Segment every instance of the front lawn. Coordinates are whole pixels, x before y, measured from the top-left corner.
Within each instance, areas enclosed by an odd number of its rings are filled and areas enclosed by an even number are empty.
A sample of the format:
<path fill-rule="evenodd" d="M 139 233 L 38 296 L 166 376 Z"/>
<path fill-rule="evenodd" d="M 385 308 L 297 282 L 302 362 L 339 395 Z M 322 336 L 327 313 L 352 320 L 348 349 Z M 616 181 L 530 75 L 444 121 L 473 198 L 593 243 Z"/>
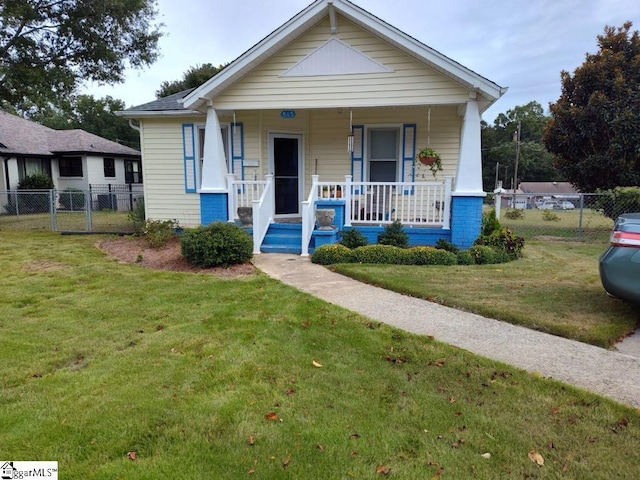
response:
<path fill-rule="evenodd" d="M 256 273 L 230 280 L 207 274 L 160 272 L 110 259 L 92 246 L 97 237 L 5 232 L 0 236 L 2 283 L 0 290 L 0 446 L 2 460 L 58 460 L 61 479 L 265 478 L 328 479 L 344 478 L 451 479 L 503 478 L 640 479 L 640 412 L 614 402 L 421 337 L 376 324 Z"/>
<path fill-rule="evenodd" d="M 598 257 L 606 248 L 606 244 L 585 244 L 547 241 L 527 241 L 524 250 L 524 258 L 507 264 L 464 266 L 406 266 L 343 264 L 332 265 L 332 270 L 381 287 L 534 329 L 604 347 L 608 347 L 634 330 L 640 318 L 637 307 L 608 297 L 603 290 L 598 273 Z"/>

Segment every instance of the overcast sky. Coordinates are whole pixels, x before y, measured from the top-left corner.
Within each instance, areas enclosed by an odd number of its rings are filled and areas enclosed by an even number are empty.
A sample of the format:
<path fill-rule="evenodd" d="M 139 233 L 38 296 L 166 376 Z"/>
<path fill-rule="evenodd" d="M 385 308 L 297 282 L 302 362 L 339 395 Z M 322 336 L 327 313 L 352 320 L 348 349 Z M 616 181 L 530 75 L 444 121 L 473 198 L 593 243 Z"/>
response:
<path fill-rule="evenodd" d="M 620 27 L 627 19 L 634 23 L 633 30 L 640 29 L 640 0 L 353 0 L 356 4 L 434 49 L 509 90 L 505 95 L 483 114 L 483 119 L 491 123 L 497 115 L 515 106 L 537 100 L 547 111 L 549 102 L 556 101 L 560 94 L 560 70 L 572 71 L 584 61 L 586 52 L 595 53 L 598 49 L 596 36 L 602 33 L 605 25 Z M 150 67 L 142 71 L 130 71 L 124 83 L 113 86 L 89 86 L 83 91 L 98 97 L 109 95 L 124 101 L 128 107 L 152 101 L 162 81 L 178 80 L 189 67 L 204 63 L 223 64 L 234 59 L 310 4 L 312 0 L 158 0 L 160 20 L 164 25 L 165 36 L 159 42 L 161 58 Z"/>

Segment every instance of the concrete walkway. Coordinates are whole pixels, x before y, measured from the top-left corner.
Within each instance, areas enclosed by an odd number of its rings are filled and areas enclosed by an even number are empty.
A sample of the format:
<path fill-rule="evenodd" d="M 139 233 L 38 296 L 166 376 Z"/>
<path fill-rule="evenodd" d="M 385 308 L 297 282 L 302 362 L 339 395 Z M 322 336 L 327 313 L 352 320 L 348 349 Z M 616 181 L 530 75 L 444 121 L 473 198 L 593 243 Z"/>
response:
<path fill-rule="evenodd" d="M 630 406 L 640 408 L 640 340 L 636 343 L 631 342 L 628 353 L 608 350 L 464 312 L 361 283 L 330 271 L 322 266 L 312 264 L 309 259 L 295 255 L 277 254 L 261 254 L 254 257 L 253 264 L 267 275 L 331 303 L 335 304 L 373 319 L 413 333 L 433 336 L 438 340 L 482 356 L 493 359 L 603 395 Z"/>

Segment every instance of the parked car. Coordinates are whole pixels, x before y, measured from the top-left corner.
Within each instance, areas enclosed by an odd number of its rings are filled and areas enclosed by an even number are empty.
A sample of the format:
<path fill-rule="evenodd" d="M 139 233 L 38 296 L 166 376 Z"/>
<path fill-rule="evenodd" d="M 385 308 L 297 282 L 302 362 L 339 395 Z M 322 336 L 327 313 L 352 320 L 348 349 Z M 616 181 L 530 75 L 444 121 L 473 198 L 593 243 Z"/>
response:
<path fill-rule="evenodd" d="M 563 201 L 561 202 L 560 203 L 560 207 L 564 210 L 571 210 L 575 209 L 575 205 L 571 202 L 567 201 Z"/>
<path fill-rule="evenodd" d="M 600 256 L 599 267 L 601 282 L 606 292 L 611 296 L 635 303 L 640 303 L 640 213 L 627 213 L 619 216 L 616 221 L 610 239 L 610 247 Z"/>
<path fill-rule="evenodd" d="M 547 210 L 561 210 L 562 208 L 560 204 L 558 202 L 554 201 L 546 201 L 542 203 L 541 203 L 538 208 L 540 209 Z"/>

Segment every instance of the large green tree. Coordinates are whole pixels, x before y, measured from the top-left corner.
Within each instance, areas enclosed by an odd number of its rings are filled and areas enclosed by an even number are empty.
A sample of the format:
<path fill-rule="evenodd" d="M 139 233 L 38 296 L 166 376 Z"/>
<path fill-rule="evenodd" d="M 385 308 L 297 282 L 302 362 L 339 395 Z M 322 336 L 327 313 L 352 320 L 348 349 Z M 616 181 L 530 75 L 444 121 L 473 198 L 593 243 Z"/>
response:
<path fill-rule="evenodd" d="M 182 80 L 166 81 L 161 84 L 160 89 L 156 93 L 156 97 L 160 98 L 191 88 L 195 88 L 200 86 L 219 72 L 226 66 L 224 65 L 220 65 L 216 67 L 209 63 L 206 63 L 201 65 L 197 65 L 188 69 L 183 75 Z"/>
<path fill-rule="evenodd" d="M 561 71 L 562 91 L 558 101 L 550 105 L 551 117 L 544 134 L 544 142 L 548 150 L 556 156 L 556 165 L 563 175 L 579 189 L 586 192 L 623 186 L 640 185 L 640 39 L 638 31 L 631 32 L 632 22 L 627 22 L 621 28 L 605 27 L 604 34 L 598 36 L 599 51 L 594 54 L 587 54 L 585 62 L 574 71 L 573 75 L 565 71 Z"/>
<path fill-rule="evenodd" d="M 156 0 L 1 0 L 0 5 L 0 108 L 20 112 L 57 102 L 59 98 L 69 95 L 84 81 L 111 83 L 122 81 L 125 69 L 129 67 L 138 68 L 148 65 L 156 60 L 161 25 L 154 22 L 157 15 Z"/>
<path fill-rule="evenodd" d="M 130 127 L 128 120 L 115 115 L 115 112 L 125 110 L 125 103 L 121 100 L 109 96 L 97 99 L 89 95 L 77 95 L 64 100 L 57 107 L 48 107 L 33 114 L 31 119 L 51 128 L 58 129 L 73 129 L 78 128 L 133 148 L 139 149 L 139 133 Z"/>
<path fill-rule="evenodd" d="M 486 191 L 492 191 L 495 187 L 496 177 L 503 182 L 503 188 L 511 188 L 514 183 L 515 166 L 517 153 L 517 132 L 520 124 L 520 149 L 518 163 L 518 183 L 525 181 L 556 181 L 561 179 L 558 172 L 553 165 L 553 157 L 545 148 L 541 141 L 544 127 L 548 120 L 540 103 L 533 101 L 525 105 L 517 106 L 497 116 L 492 126 L 483 121 L 482 128 L 483 185 Z"/>

